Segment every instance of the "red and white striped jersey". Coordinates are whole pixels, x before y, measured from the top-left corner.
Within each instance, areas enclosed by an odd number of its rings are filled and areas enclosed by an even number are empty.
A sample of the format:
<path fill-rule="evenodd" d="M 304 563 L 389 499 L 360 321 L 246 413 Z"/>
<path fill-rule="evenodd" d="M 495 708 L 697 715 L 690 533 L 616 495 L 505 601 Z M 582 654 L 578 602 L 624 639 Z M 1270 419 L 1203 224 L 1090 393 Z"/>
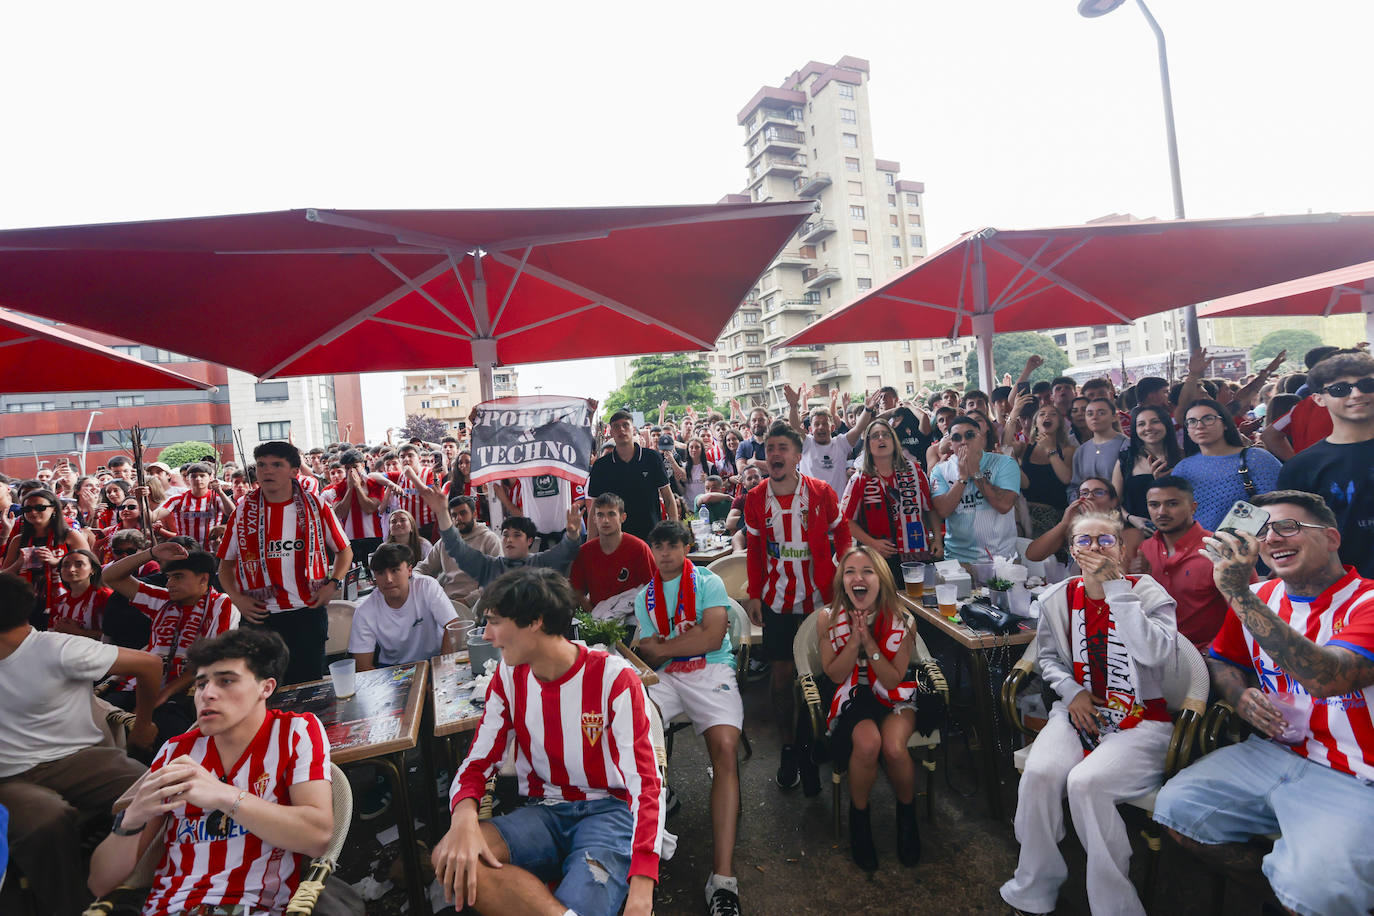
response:
<path fill-rule="evenodd" d="M 266 574 L 272 586 L 272 594 L 266 602 L 270 612 L 306 607 L 314 594 L 311 584 L 308 529 L 304 523 L 298 523 L 294 498 L 280 503 L 265 501 L 266 549 Z M 316 499 L 323 522 L 324 537 L 328 550 L 337 552 L 350 543 L 343 525 L 334 512 L 315 497 L 305 494 L 304 499 Z M 239 555 L 235 524 L 236 514 L 244 510 L 241 502 L 226 523 L 227 529 L 216 555 L 223 560 L 238 561 Z"/>
<path fill-rule="evenodd" d="M 59 591 L 56 602 L 50 609 L 50 620 L 61 618 L 70 619 L 84 629 L 102 629 L 104 608 L 108 600 L 113 593 L 112 589 L 103 586 L 88 588 L 80 598 L 76 598 L 64 587 Z"/>
<path fill-rule="evenodd" d="M 1341 696 L 1313 697 L 1264 650 L 1233 610 L 1229 610 L 1211 649 L 1212 656 L 1257 673 L 1262 692 L 1292 694 L 1299 708 L 1310 710 L 1307 739 L 1290 748 L 1298 754 L 1330 768 L 1367 780 L 1374 779 L 1374 685 Z M 1283 580 L 1271 579 L 1251 587 L 1265 604 L 1294 630 L 1321 646 L 1342 648 L 1374 660 L 1374 580 L 1361 579 L 1352 567 L 1346 567 L 1346 576 L 1315 598 L 1308 600 L 1288 597 Z"/>
<path fill-rule="evenodd" d="M 359 506 L 358 501 L 354 499 L 347 515 L 342 518 L 343 531 L 347 539 L 385 537 L 386 533 L 383 527 L 381 505 L 377 512 L 364 513 Z M 344 481 L 326 488 L 327 492 L 333 495 L 326 500 L 330 505 L 329 514 L 338 518 L 332 507 L 343 500 L 348 488 L 348 480 Z M 368 497 L 378 499 L 384 506 L 388 498 L 390 491 L 383 485 L 371 479 L 365 479 L 364 484 Z"/>
<path fill-rule="evenodd" d="M 180 676 L 184 671 L 186 651 L 198 639 L 218 636 L 239 626 L 240 614 L 228 597 L 212 589 L 201 599 L 188 607 L 171 601 L 168 590 L 139 581 L 138 592 L 130 603 L 152 621 L 149 643 L 144 650 L 163 659 L 164 685 Z M 134 678 L 123 678 L 115 686 L 120 690 L 134 682 Z"/>
<path fill-rule="evenodd" d="M 168 916 L 194 910 L 198 906 L 243 906 L 246 913 L 282 914 L 298 884 L 302 856 L 270 845 L 218 811 L 186 805 L 168 815 L 160 840 L 167 849 L 158 867 L 143 913 L 147 916 Z M 256 736 L 236 763 L 228 764 L 220 760 L 213 737 L 204 737 L 197 727 L 163 744 L 149 770 L 155 772 L 179 756 L 189 756 L 226 783 L 277 805 L 291 805 L 289 790 L 295 784 L 331 779 L 329 748 L 322 725 L 314 715 L 269 710 Z"/>
<path fill-rule="evenodd" d="M 554 682 L 539 682 L 526 664 L 513 668 L 503 662 L 489 684 L 483 715 L 469 752 L 456 775 L 450 791 L 450 809 L 466 798 L 481 799 L 486 781 L 500 763 L 508 743 L 513 738 L 520 795 L 568 802 L 616 797 L 629 805 L 634 824 L 629 876 L 644 875 L 656 880 L 664 815 L 660 801 L 661 783 L 651 737 L 645 692 L 633 668 L 621 658 L 579 645 L 577 660 L 566 674 Z"/>
<path fill-rule="evenodd" d="M 177 534 L 190 537 L 203 546 L 207 542 L 210 528 L 223 523 L 224 515 L 218 495 L 210 490 L 201 498 L 195 497 L 189 489 L 167 500 L 162 507 L 170 510 L 169 518 Z"/>
<path fill-rule="evenodd" d="M 318 478 L 302 469 L 297 475 L 296 480 L 301 486 L 304 492 L 314 495 L 319 495 L 321 486 Z"/>
<path fill-rule="evenodd" d="M 436 521 L 433 513 L 420 496 L 409 476 L 400 471 L 385 475 L 404 492 L 398 499 L 398 508 L 411 514 L 417 525 L 426 525 Z M 435 485 L 433 468 L 421 468 L 418 473 L 423 483 L 431 488 Z"/>
<path fill-rule="evenodd" d="M 766 479 L 745 495 L 744 519 L 747 535 L 747 560 L 749 597 L 761 599 L 764 606 L 776 612 L 809 614 L 830 601 L 835 571 L 834 557 L 847 549 L 852 541 L 847 522 L 840 513 L 836 492 L 824 481 L 802 475 L 797 490 L 789 496 L 774 496 Z"/>

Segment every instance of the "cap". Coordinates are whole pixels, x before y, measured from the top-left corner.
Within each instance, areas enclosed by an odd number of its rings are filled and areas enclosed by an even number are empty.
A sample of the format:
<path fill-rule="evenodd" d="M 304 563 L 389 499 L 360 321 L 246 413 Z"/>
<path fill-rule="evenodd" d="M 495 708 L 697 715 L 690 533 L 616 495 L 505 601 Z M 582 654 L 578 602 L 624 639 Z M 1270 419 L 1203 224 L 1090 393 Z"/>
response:
<path fill-rule="evenodd" d="M 665 433 L 660 435 L 657 441 L 659 450 L 667 450 L 674 447 L 674 437 L 670 434 Z"/>
<path fill-rule="evenodd" d="M 163 470 L 169 473 L 171 472 L 171 468 L 163 462 L 157 461 L 146 465 L 146 469 L 150 470 L 156 468 Z"/>

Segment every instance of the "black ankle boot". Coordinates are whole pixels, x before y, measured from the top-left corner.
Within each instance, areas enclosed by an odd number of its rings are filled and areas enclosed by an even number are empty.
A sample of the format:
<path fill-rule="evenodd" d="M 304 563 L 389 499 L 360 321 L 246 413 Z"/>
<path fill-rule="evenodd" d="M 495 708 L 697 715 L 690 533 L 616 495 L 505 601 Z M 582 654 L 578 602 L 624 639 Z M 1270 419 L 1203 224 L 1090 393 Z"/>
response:
<path fill-rule="evenodd" d="M 861 869 L 871 872 L 877 870 L 878 862 L 871 829 L 870 813 L 868 809 L 858 809 L 851 803 L 849 809 L 849 821 L 851 845 L 851 853 L 854 861 Z"/>
<path fill-rule="evenodd" d="M 897 843 L 897 852 L 899 860 L 903 866 L 915 866 L 920 859 L 921 847 L 914 801 L 910 803 L 897 803 L 896 821 Z"/>

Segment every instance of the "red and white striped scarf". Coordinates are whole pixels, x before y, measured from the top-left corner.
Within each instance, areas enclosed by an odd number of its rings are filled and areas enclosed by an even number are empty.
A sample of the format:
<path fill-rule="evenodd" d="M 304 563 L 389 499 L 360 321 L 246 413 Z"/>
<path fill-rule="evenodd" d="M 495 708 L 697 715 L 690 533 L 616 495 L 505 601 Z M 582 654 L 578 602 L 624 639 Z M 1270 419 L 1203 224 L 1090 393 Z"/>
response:
<path fill-rule="evenodd" d="M 271 587 L 267 575 L 268 535 L 266 522 L 266 497 L 259 487 L 245 496 L 235 517 L 235 529 L 232 533 L 238 547 L 237 583 L 241 590 L 256 598 L 270 597 Z M 299 482 L 292 480 L 292 499 L 295 505 L 296 527 L 298 532 L 303 525 L 307 532 L 308 565 L 307 572 L 313 589 L 318 589 L 328 574 L 328 559 L 325 548 L 324 522 L 318 502 L 305 494 Z"/>
<path fill-rule="evenodd" d="M 690 560 L 685 560 L 680 578 L 676 606 L 670 614 L 664 599 L 665 587 L 661 572 L 656 567 L 651 581 L 647 587 L 645 595 L 646 612 L 655 625 L 658 634 L 663 640 L 681 634 L 696 624 L 697 618 L 696 593 L 698 582 L 698 573 Z M 689 658 L 675 658 L 667 667 L 667 671 L 678 672 L 699 670 L 705 667 L 705 655 Z"/>
<path fill-rule="evenodd" d="M 1119 730 L 1132 728 L 1144 720 L 1169 721 L 1167 706 L 1162 698 L 1138 698 L 1131 674 L 1131 660 L 1129 651 L 1116 633 L 1109 611 L 1104 615 L 1089 614 L 1089 603 L 1083 579 L 1078 576 L 1067 585 L 1066 594 L 1069 609 L 1073 676 L 1076 681 L 1107 701 L 1101 710 Z M 1139 576 L 1126 576 L 1133 588 Z M 1089 646 L 1090 639 L 1097 645 Z"/>
<path fill-rule="evenodd" d="M 861 655 L 848 677 L 835 692 L 827 716 L 827 731 L 832 725 L 844 703 L 860 684 L 860 667 L 867 668 L 866 678 L 878 700 L 890 709 L 900 702 L 909 700 L 915 694 L 918 684 L 914 681 L 903 681 L 892 688 L 885 687 L 868 666 L 868 659 Z M 889 662 L 893 662 L 908 631 L 905 619 L 900 615 L 883 612 L 875 617 L 873 633 L 881 653 Z M 849 610 L 842 605 L 836 605 L 828 635 L 832 650 L 837 654 L 842 651 L 853 634 Z"/>

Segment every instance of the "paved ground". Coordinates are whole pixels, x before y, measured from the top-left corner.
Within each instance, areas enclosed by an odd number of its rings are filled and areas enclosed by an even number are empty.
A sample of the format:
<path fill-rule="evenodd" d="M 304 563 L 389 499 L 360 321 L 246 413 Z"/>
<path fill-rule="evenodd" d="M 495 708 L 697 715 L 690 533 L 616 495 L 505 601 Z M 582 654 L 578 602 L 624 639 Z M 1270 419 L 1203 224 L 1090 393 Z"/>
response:
<path fill-rule="evenodd" d="M 829 773 L 823 770 L 823 793 L 808 800 L 797 790 L 783 794 L 773 782 L 778 743 L 762 716 L 767 704 L 766 684 L 757 683 L 746 688 L 747 731 L 754 744 L 754 757 L 740 765 L 745 804 L 735 858 L 745 914 L 853 913 L 880 914 L 946 914 L 1007 913 L 996 889 L 1013 871 L 1018 849 L 1010 826 L 989 819 L 983 789 L 967 799 L 959 793 L 975 790 L 975 778 L 962 734 L 951 733 L 949 764 L 941 756 L 935 789 L 935 822 L 924 819 L 924 796 L 919 801 L 924 858 L 916 868 L 904 868 L 895 861 L 893 799 L 881 777 L 873 799 L 874 827 L 881 865 L 873 876 L 856 869 L 849 857 L 847 835 L 837 840 L 832 833 Z M 668 775 L 682 802 L 682 812 L 668 822 L 679 839 L 678 855 L 664 864 L 656 911 L 663 916 L 704 913 L 703 885 L 711 865 L 707 759 L 702 742 L 688 731 L 679 734 Z M 1193 859 L 1165 841 L 1153 913 L 1211 914 L 1212 879 Z M 395 822 L 389 815 L 354 828 L 340 874 L 352 883 L 368 873 L 386 878 L 396 854 L 396 846 L 380 849 L 374 835 Z M 1061 893 L 1058 914 L 1089 914 L 1082 878 L 1084 853 L 1071 832 L 1064 845 L 1072 876 Z M 1259 914 L 1262 894 L 1232 882 L 1228 888 L 1224 913 Z M 1131 869 L 1138 885 L 1145 871 L 1146 851 L 1139 833 L 1145 822 L 1132 811 L 1128 819 L 1136 849 Z M 368 905 L 370 915 L 407 913 L 401 887 Z M 1014 810 L 1014 777 L 1004 789 L 1008 812 Z"/>

